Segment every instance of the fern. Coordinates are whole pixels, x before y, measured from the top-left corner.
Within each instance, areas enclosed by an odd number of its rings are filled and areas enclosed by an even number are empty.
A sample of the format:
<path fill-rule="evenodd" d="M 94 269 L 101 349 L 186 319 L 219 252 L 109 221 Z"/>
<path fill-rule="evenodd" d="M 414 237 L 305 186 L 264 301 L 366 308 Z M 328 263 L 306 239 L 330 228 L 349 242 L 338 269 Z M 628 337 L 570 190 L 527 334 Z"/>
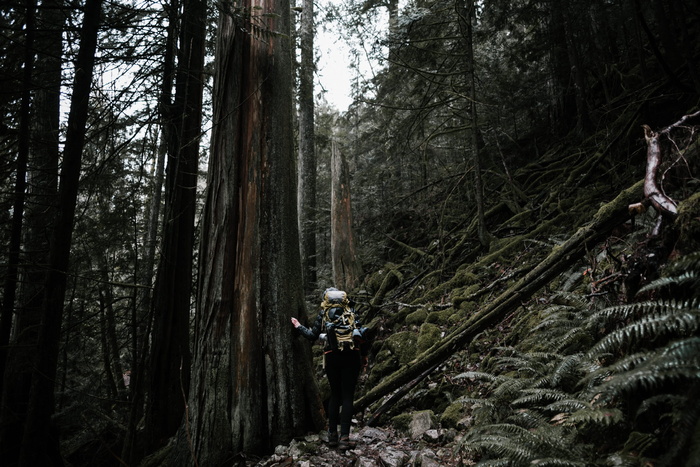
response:
<path fill-rule="evenodd" d="M 547 389 L 537 388 L 535 389 L 524 389 L 522 393 L 527 394 L 513 401 L 511 405 L 518 406 L 543 406 L 544 404 L 548 404 L 554 401 L 560 401 L 568 398 L 570 396 L 565 392 L 553 389 Z"/>
<path fill-rule="evenodd" d="M 696 332 L 700 327 L 700 312 L 695 302 L 694 309 L 687 305 L 672 309 L 666 308 L 666 313 L 642 317 L 636 321 L 607 335 L 587 352 L 589 358 L 601 353 L 612 353 L 618 350 L 631 349 L 662 337 L 668 339 L 675 337 L 687 336 Z"/>
<path fill-rule="evenodd" d="M 581 410 L 585 409 L 590 408 L 590 404 L 586 402 L 576 399 L 563 399 L 554 402 L 544 407 L 544 412 L 555 413 L 572 413 Z"/>
<path fill-rule="evenodd" d="M 484 426 L 472 430 L 463 441 L 463 449 L 487 458 L 508 459 L 515 465 L 538 465 L 539 461 L 556 462 L 561 464 L 542 464 L 545 465 L 587 465 L 581 461 L 585 456 L 582 448 L 575 445 L 572 438 L 562 428 L 549 425 L 542 425 L 539 429 L 533 430 L 512 424 L 505 423 Z"/>
<path fill-rule="evenodd" d="M 624 417 L 622 412 L 618 409 L 612 408 L 597 408 L 587 407 L 570 414 L 566 419 L 566 424 L 581 425 L 585 424 L 590 425 L 595 425 L 599 427 L 604 426 L 609 426 L 617 424 L 623 421 Z"/>
<path fill-rule="evenodd" d="M 552 373 L 551 382 L 552 386 L 567 388 L 580 379 L 584 372 L 581 367 L 581 363 L 583 355 L 579 353 L 564 358 L 556 367 Z"/>

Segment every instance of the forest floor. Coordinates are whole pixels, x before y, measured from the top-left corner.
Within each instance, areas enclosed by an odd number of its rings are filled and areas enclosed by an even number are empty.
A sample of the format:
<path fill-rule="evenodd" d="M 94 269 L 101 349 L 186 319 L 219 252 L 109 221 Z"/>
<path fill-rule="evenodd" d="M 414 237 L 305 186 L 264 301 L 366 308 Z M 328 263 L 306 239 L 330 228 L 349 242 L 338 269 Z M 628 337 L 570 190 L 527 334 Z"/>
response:
<path fill-rule="evenodd" d="M 260 459 L 246 461 L 245 465 L 251 467 L 279 467 L 284 466 L 315 467 L 379 467 L 418 466 L 427 467 L 469 465 L 451 448 L 459 443 L 459 437 L 454 430 L 445 431 L 434 429 L 423 430 L 418 422 L 411 433 L 402 433 L 392 428 L 378 427 L 356 427 L 350 438 L 356 442 L 356 447 L 344 451 L 327 445 L 327 433 L 310 435 L 302 439 L 293 440 L 288 446 L 278 446 L 273 455 Z"/>

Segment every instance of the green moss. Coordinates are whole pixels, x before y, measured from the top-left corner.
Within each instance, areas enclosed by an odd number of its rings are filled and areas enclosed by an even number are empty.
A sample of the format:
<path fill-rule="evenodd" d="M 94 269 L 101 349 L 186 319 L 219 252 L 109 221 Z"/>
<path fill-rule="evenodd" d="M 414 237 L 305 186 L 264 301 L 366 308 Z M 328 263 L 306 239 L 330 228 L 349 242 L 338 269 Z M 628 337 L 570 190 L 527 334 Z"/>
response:
<path fill-rule="evenodd" d="M 416 345 L 417 341 L 417 336 L 414 332 L 407 331 L 396 333 L 388 337 L 385 342 L 385 346 L 398 360 L 401 365 L 406 364 L 412 360 L 417 354 L 417 349 Z"/>
<path fill-rule="evenodd" d="M 678 248 L 685 254 L 700 250 L 700 192 L 693 195 L 679 204 L 678 209 L 678 216 L 675 221 L 675 225 L 679 233 Z"/>
<path fill-rule="evenodd" d="M 440 328 L 436 325 L 429 323 L 425 323 L 421 325 L 420 331 L 417 342 L 417 348 L 419 353 L 423 352 L 431 347 L 440 340 L 441 336 L 441 332 Z"/>
<path fill-rule="evenodd" d="M 373 361 L 367 383 L 370 388 L 378 384 L 386 375 L 390 374 L 399 367 L 398 359 L 387 347 L 383 347 L 377 354 Z M 323 381 L 328 381 L 325 377 Z"/>
<path fill-rule="evenodd" d="M 421 325 L 426 319 L 428 315 L 428 311 L 424 308 L 421 308 L 407 315 L 405 319 L 405 324 L 410 325 Z"/>
<path fill-rule="evenodd" d="M 454 308 L 447 308 L 447 309 L 436 311 L 429 313 L 426 322 L 433 324 L 443 325 L 447 324 L 450 317 L 454 312 Z"/>
<path fill-rule="evenodd" d="M 440 423 L 442 428 L 457 428 L 460 421 L 467 415 L 467 411 L 464 404 L 461 402 L 454 402 L 447 407 L 443 412 L 440 417 Z"/>
<path fill-rule="evenodd" d="M 391 423 L 394 428 L 399 431 L 403 432 L 407 432 L 413 417 L 411 413 L 403 413 L 396 416 L 391 419 Z"/>
<path fill-rule="evenodd" d="M 447 325 L 457 325 L 461 324 L 468 318 L 471 313 L 461 309 L 458 311 L 453 313 L 447 317 Z"/>

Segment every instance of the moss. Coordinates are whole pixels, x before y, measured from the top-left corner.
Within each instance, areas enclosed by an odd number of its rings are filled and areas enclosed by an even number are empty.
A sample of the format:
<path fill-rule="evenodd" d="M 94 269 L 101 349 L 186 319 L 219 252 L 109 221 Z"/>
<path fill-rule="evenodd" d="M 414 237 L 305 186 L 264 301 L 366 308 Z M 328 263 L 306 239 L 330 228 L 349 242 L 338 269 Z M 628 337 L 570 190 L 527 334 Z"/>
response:
<path fill-rule="evenodd" d="M 471 313 L 461 309 L 458 311 L 453 313 L 447 317 L 447 325 L 459 325 L 467 319 Z"/>
<path fill-rule="evenodd" d="M 424 308 L 421 308 L 407 315 L 405 319 L 405 324 L 410 325 L 421 325 L 426 319 L 428 315 L 428 311 Z"/>
<path fill-rule="evenodd" d="M 675 221 L 675 225 L 679 233 L 678 244 L 678 248 L 685 254 L 700 250 L 700 192 L 693 195 L 679 204 L 678 209 L 678 216 Z"/>
<path fill-rule="evenodd" d="M 426 322 L 434 324 L 443 325 L 447 324 L 450 317 L 454 312 L 454 308 L 447 308 L 447 309 L 436 311 L 429 313 Z"/>
<path fill-rule="evenodd" d="M 421 326 L 420 331 L 417 342 L 417 348 L 419 353 L 423 352 L 433 346 L 441 337 L 441 331 L 439 327 L 433 324 L 429 323 L 423 323 Z"/>
<path fill-rule="evenodd" d="M 416 345 L 417 341 L 417 336 L 414 332 L 407 331 L 396 333 L 388 337 L 385 342 L 385 347 L 397 358 L 400 365 L 406 364 L 412 360 L 417 354 L 417 349 Z"/>
<path fill-rule="evenodd" d="M 442 413 L 440 417 L 440 423 L 442 428 L 457 428 L 459 423 L 467 414 L 467 410 L 462 402 L 454 402 L 447 407 Z"/>
<path fill-rule="evenodd" d="M 373 361 L 367 383 L 368 383 L 368 387 L 372 387 L 378 384 L 386 375 L 390 374 L 399 367 L 398 359 L 388 348 L 384 347 L 377 354 Z"/>
<path fill-rule="evenodd" d="M 399 431 L 403 432 L 407 432 L 413 417 L 411 413 L 403 413 L 396 416 L 391 419 L 391 423 L 394 428 Z"/>

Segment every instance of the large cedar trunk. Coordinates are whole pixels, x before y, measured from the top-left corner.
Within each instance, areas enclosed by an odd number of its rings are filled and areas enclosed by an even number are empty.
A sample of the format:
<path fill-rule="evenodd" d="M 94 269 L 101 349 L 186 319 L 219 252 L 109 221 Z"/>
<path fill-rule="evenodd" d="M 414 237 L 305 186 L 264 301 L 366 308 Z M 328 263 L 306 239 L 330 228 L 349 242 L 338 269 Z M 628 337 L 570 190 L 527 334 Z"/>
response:
<path fill-rule="evenodd" d="M 333 278 L 335 286 L 342 289 L 353 290 L 359 283 L 362 271 L 356 253 L 354 235 L 352 228 L 352 213 L 349 169 L 343 154 L 334 142 L 332 146 L 331 179 L 331 247 Z"/>
<path fill-rule="evenodd" d="M 289 3 L 285 0 L 257 0 L 240 6 L 244 11 L 255 12 L 251 19 L 234 14 L 232 3 L 223 4 L 218 33 L 214 99 L 215 107 L 207 195 L 203 220 L 192 385 L 186 417 L 180 430 L 174 454 L 176 465 L 190 464 L 193 455 L 200 465 L 220 465 L 240 452 L 261 453 L 319 426 L 321 406 L 311 370 L 309 347 L 295 337 L 289 318 L 304 315 L 296 205 L 296 183 L 292 133 L 291 45 L 289 41 Z"/>

